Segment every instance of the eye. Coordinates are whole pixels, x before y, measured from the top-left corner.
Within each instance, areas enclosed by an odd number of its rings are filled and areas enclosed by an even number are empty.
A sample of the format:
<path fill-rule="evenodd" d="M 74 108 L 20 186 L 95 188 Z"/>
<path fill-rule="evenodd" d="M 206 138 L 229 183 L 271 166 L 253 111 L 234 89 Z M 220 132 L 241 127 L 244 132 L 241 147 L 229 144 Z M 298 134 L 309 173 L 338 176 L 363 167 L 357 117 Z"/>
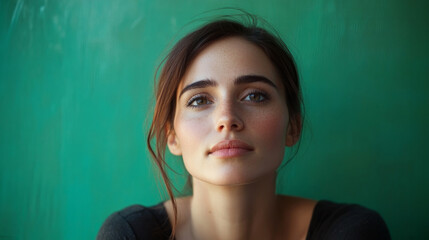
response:
<path fill-rule="evenodd" d="M 187 102 L 186 106 L 191 107 L 201 107 L 205 105 L 211 104 L 212 103 L 208 98 L 207 96 L 201 95 L 197 95 L 193 97 Z"/>
<path fill-rule="evenodd" d="M 268 100 L 268 95 L 264 93 L 256 91 L 250 93 L 243 98 L 244 101 L 249 101 L 259 103 L 259 102 L 263 102 L 267 100 Z"/>

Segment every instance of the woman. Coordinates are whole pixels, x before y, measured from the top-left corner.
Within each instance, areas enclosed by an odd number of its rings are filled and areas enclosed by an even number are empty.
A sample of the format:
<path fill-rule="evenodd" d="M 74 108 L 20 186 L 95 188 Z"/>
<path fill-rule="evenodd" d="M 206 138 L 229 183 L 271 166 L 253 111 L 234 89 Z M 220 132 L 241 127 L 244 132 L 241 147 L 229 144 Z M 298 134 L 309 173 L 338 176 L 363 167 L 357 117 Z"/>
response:
<path fill-rule="evenodd" d="M 290 53 L 282 41 L 265 30 L 256 26 L 255 18 L 251 23 L 241 24 L 235 20 L 221 19 L 207 24 L 186 36 L 175 45 L 167 57 L 161 72 L 157 89 L 155 113 L 148 137 L 148 146 L 162 175 L 171 199 L 152 207 L 132 206 L 111 215 L 105 222 L 99 232 L 98 239 L 294 239 L 390 239 L 388 230 L 383 220 L 376 212 L 357 205 L 338 204 L 328 201 L 318 201 L 290 196 L 276 195 L 276 172 L 282 162 L 286 147 L 291 147 L 298 143 L 302 128 L 302 98 L 296 66 Z M 182 156 L 184 164 L 192 179 L 193 195 L 176 199 L 172 193 L 170 182 L 166 174 L 165 151 L 167 145 L 172 154 Z M 157 139 L 155 150 L 150 144 L 153 138 Z"/>

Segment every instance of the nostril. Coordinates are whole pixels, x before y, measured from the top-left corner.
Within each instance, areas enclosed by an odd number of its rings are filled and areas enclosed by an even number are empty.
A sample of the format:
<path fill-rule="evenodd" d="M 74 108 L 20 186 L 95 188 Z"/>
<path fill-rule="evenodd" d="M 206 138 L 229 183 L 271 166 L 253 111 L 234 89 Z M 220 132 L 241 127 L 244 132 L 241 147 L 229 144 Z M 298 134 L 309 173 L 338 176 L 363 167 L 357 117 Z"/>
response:
<path fill-rule="evenodd" d="M 230 114 L 230 115 L 219 118 L 216 124 L 216 127 L 217 131 L 228 131 L 232 130 L 237 131 L 241 130 L 243 127 L 243 123 L 241 119 L 237 116 L 233 115 Z"/>
<path fill-rule="evenodd" d="M 223 130 L 225 126 L 223 125 L 225 124 L 222 124 L 218 125 L 218 130 L 221 131 Z"/>

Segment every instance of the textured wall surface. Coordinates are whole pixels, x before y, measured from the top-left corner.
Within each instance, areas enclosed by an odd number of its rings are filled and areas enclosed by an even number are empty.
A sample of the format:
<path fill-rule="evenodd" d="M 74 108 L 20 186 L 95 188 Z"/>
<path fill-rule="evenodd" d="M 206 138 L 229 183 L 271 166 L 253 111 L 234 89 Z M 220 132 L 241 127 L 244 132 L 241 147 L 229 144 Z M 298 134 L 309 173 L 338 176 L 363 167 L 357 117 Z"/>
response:
<path fill-rule="evenodd" d="M 429 146 L 429 28 L 428 1 L 385 0 L 263 1 L 217 1 L 99 0 L 95 1 L 45 0 L 1 0 L 0 5 L 0 239 L 93 239 L 105 218 L 114 211 L 134 203 L 152 205 L 162 200 L 145 145 L 146 118 L 151 115 L 153 78 L 155 68 L 168 47 L 179 35 L 183 35 L 182 27 L 199 16 L 204 11 L 226 6 L 239 7 L 263 17 L 279 31 L 296 58 L 301 76 L 307 113 L 303 140 L 297 157 L 282 170 L 278 192 L 317 199 L 359 203 L 376 210 L 384 217 L 394 239 L 429 239 Z"/>

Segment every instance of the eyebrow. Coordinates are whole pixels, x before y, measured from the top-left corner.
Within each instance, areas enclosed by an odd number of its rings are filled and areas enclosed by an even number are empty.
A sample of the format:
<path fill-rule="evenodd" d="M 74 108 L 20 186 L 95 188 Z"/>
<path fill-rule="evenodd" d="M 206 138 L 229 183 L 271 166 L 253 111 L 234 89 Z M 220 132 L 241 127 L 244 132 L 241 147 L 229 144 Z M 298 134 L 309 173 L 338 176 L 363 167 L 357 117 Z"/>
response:
<path fill-rule="evenodd" d="M 261 82 L 269 85 L 276 89 L 278 89 L 276 85 L 270 80 L 267 78 L 263 76 L 257 75 L 245 75 L 237 77 L 234 81 L 234 85 L 249 84 L 247 83 Z M 187 91 L 194 89 L 210 87 L 215 87 L 218 85 L 215 81 L 208 79 L 204 79 L 192 83 L 183 88 L 179 95 L 179 99 L 181 95 L 182 95 Z"/>
<path fill-rule="evenodd" d="M 244 75 L 235 79 L 234 83 L 235 85 L 251 83 L 256 82 L 260 82 L 265 83 L 271 86 L 276 89 L 277 89 L 277 86 L 272 81 L 267 78 L 263 76 L 257 75 Z"/>
<path fill-rule="evenodd" d="M 180 93 L 179 97 L 185 93 L 185 92 L 190 90 L 193 89 L 203 88 L 210 87 L 214 87 L 218 85 L 215 81 L 208 79 L 203 79 L 205 80 L 200 80 L 190 84 L 183 88 L 181 92 Z"/>

